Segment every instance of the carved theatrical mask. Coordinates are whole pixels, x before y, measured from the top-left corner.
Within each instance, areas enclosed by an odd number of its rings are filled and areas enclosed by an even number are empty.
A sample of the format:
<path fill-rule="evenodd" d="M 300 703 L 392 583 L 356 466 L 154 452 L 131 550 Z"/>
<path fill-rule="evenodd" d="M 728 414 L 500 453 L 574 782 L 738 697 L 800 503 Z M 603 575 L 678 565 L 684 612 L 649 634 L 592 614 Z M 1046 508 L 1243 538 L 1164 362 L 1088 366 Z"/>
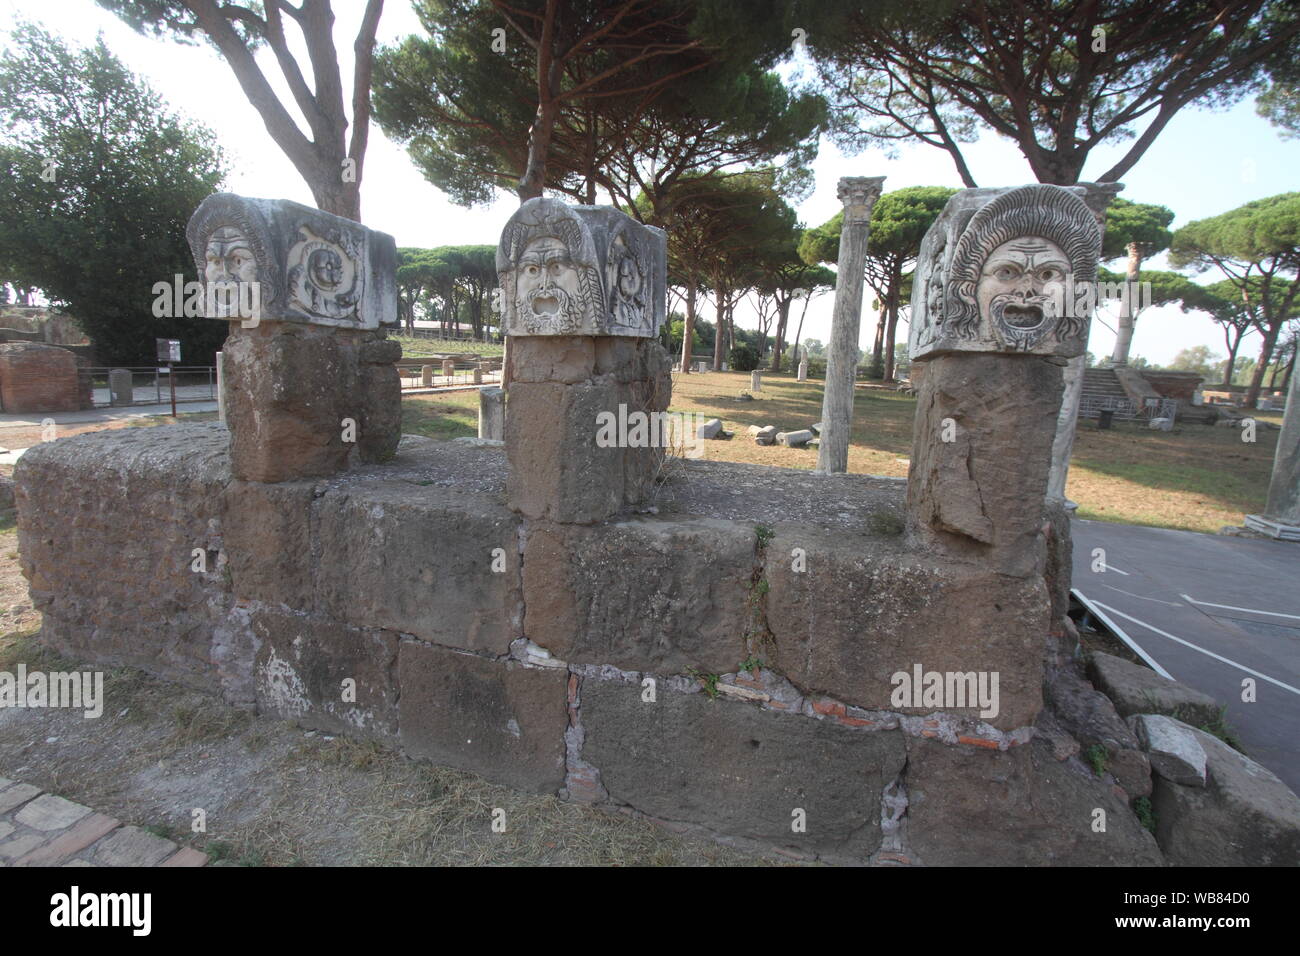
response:
<path fill-rule="evenodd" d="M 290 293 L 290 306 L 314 318 L 341 320 L 355 318 L 361 293 L 360 272 L 357 256 L 342 244 L 342 237 L 336 237 L 339 241 L 319 235 L 304 225 L 298 231 L 301 238 L 291 249 L 288 256 L 287 271 Z"/>
<path fill-rule="evenodd" d="M 969 189 L 953 195 L 923 241 L 912 302 L 908 352 L 914 360 L 941 353 L 970 351 L 1028 353 L 1072 358 L 1082 353 L 1092 306 L 1072 293 L 1075 286 L 1088 287 L 1095 283 L 1101 238 L 1096 216 L 1074 189 L 1042 184 L 1007 189 Z"/>
<path fill-rule="evenodd" d="M 208 238 L 205 245 L 203 278 L 213 289 L 214 318 L 238 317 L 240 283 L 255 283 L 258 279 L 258 268 L 252 243 L 240 228 L 225 224 L 214 230 Z"/>
<path fill-rule="evenodd" d="M 611 324 L 622 329 L 642 331 L 652 326 L 646 280 L 647 265 L 640 260 L 623 235 L 619 235 L 610 246 L 606 271 L 606 278 Z"/>
<path fill-rule="evenodd" d="M 1005 242 L 995 248 L 984 264 L 976 288 L 976 299 L 981 316 L 985 317 L 1003 348 L 1012 351 L 1028 351 L 1055 329 L 1059 320 L 1065 285 L 1072 272 L 1069 261 L 1058 245 L 1040 237 L 1024 237 Z"/>
<path fill-rule="evenodd" d="M 927 312 L 931 321 L 941 321 L 944 307 L 944 287 L 945 275 L 943 265 L 944 244 L 940 241 L 933 255 L 930 259 L 925 291 Z"/>
<path fill-rule="evenodd" d="M 506 225 L 497 249 L 496 262 L 506 308 L 503 325 L 507 335 L 587 335 L 606 334 L 600 274 L 597 270 L 597 255 L 589 229 L 571 208 L 556 200 L 538 198 L 524 203 Z"/>
<path fill-rule="evenodd" d="M 212 318 L 302 323 L 345 328 L 373 329 L 396 322 L 396 247 L 392 237 L 346 219 L 288 201 L 248 198 L 229 193 L 213 193 L 197 207 L 186 226 L 186 237 L 198 274 L 206 288 Z"/>
<path fill-rule="evenodd" d="M 535 334 L 571 334 L 577 331 L 582 321 L 580 276 L 565 244 L 556 237 L 546 236 L 534 239 L 526 246 L 517 267 L 515 306 L 517 316 L 527 330 Z"/>

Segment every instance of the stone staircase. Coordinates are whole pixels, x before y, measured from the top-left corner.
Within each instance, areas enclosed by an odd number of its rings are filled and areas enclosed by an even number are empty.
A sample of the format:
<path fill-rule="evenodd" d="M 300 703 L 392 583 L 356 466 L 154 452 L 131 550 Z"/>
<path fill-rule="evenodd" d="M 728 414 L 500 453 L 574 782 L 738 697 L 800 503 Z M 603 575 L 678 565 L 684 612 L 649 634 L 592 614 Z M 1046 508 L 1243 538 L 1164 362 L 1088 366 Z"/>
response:
<path fill-rule="evenodd" d="M 1080 410 L 1080 418 L 1096 418 L 1100 408 L 1109 406 L 1132 407 L 1126 393 L 1114 371 L 1109 368 L 1087 368 L 1084 372 Z M 1120 418 L 1133 417 L 1131 411 L 1123 414 L 1117 413 L 1115 417 Z"/>

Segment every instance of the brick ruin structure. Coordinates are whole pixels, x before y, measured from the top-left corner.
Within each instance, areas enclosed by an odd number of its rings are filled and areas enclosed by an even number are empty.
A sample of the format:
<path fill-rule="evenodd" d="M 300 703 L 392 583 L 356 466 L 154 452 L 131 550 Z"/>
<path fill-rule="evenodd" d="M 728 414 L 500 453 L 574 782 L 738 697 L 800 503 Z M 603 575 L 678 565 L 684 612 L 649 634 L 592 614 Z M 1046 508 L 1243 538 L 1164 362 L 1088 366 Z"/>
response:
<path fill-rule="evenodd" d="M 916 289 L 913 350 L 922 374 L 909 481 L 664 458 L 663 446 L 596 440 L 599 416 L 666 411 L 672 362 L 654 338 L 664 318 L 665 236 L 611 209 L 531 199 L 505 225 L 498 251 L 506 330 L 512 337 L 504 448 L 397 435 L 396 349 L 379 328 L 394 309 L 388 237 L 292 204 L 213 197 L 196 214 L 189 237 L 208 282 L 267 281 L 257 324 L 233 321 L 226 347 L 228 422 L 86 434 L 30 449 L 16 470 L 21 557 L 48 646 L 77 659 L 134 666 L 301 725 L 369 740 L 522 789 L 619 808 L 747 845 L 829 860 L 905 864 L 1161 863 L 1165 858 L 1129 803 L 1152 792 L 1151 767 L 1133 735 L 1072 662 L 1065 607 L 1069 576 L 1068 522 L 1043 505 L 1064 362 L 1080 348 L 1079 317 L 1055 314 L 1040 296 L 1054 269 L 1087 279 L 1101 241 L 1094 217 L 1076 193 L 1053 186 L 958 193 L 927 238 Z M 1101 779 L 1079 756 L 1095 742 L 1109 747 L 1111 772 Z M 354 444 L 341 440 L 343 418 L 355 424 Z"/>

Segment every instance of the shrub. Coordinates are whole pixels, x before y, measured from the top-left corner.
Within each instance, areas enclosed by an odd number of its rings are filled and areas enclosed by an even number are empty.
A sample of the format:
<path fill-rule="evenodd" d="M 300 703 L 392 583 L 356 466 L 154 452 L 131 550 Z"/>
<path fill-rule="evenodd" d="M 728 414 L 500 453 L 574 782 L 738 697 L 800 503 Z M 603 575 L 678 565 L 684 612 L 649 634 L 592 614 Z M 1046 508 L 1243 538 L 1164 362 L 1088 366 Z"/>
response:
<path fill-rule="evenodd" d="M 750 345 L 744 344 L 736 344 L 731 350 L 729 360 L 730 369 L 734 371 L 747 372 L 757 369 L 760 359 L 758 351 Z"/>

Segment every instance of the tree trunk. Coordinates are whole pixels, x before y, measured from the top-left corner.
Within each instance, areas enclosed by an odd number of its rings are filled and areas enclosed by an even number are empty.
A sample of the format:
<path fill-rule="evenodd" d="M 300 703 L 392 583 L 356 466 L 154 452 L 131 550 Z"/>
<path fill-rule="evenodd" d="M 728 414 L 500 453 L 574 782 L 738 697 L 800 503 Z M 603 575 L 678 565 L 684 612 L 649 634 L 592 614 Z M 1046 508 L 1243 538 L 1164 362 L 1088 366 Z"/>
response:
<path fill-rule="evenodd" d="M 341 180 L 336 182 L 329 178 L 315 180 L 309 184 L 317 207 L 323 211 L 355 221 L 360 221 L 360 195 L 358 182 L 341 182 L 342 162 L 334 174 Z"/>
<path fill-rule="evenodd" d="M 1124 296 L 1122 300 L 1118 321 L 1117 339 L 1112 356 L 1112 365 L 1127 365 L 1134 331 L 1135 317 L 1133 306 L 1137 290 L 1137 284 L 1142 257 L 1138 242 L 1130 242 L 1127 247 L 1128 257 Z"/>
<path fill-rule="evenodd" d="M 558 99 L 563 62 L 554 57 L 554 47 L 557 24 L 559 0 L 547 0 L 541 34 L 537 46 L 536 75 L 538 102 L 534 122 L 529 131 L 528 156 L 524 172 L 520 179 L 516 190 L 521 203 L 543 195 L 550 147 L 560 105 Z"/>
<path fill-rule="evenodd" d="M 874 366 L 883 362 L 883 347 L 885 328 L 887 321 L 887 307 L 882 301 L 879 313 L 873 341 L 872 362 Z"/>
<path fill-rule="evenodd" d="M 692 278 L 687 280 L 686 307 L 680 369 L 684 373 L 689 373 L 695 322 L 696 296 L 696 281 Z"/>
<path fill-rule="evenodd" d="M 808 295 L 804 297 L 804 304 L 797 329 L 792 352 L 792 362 L 797 373 L 797 365 L 801 358 L 801 349 L 800 345 L 801 339 L 802 327 L 806 313 L 811 297 L 811 290 Z"/>
<path fill-rule="evenodd" d="M 1275 320 L 1269 325 L 1256 367 L 1242 405 L 1248 409 L 1253 409 L 1256 405 L 1262 386 L 1264 376 L 1271 359 L 1273 351 L 1285 320 Z"/>
<path fill-rule="evenodd" d="M 1231 385 L 1234 373 L 1237 356 L 1241 341 L 1245 333 L 1238 329 L 1235 338 L 1229 336 L 1228 327 L 1225 327 L 1225 343 L 1228 347 L 1228 356 L 1226 361 L 1222 385 L 1227 386 Z"/>
<path fill-rule="evenodd" d="M 884 355 L 883 382 L 889 383 L 894 381 L 894 373 L 895 357 L 894 352 L 898 311 L 897 305 L 895 304 L 889 307 Z"/>
<path fill-rule="evenodd" d="M 778 301 L 778 314 L 776 334 L 774 338 L 773 356 L 770 368 L 774 372 L 781 372 L 782 357 L 789 313 L 790 299 L 786 297 Z"/>
<path fill-rule="evenodd" d="M 726 335 L 726 298 L 724 281 L 719 274 L 715 279 L 714 285 L 715 291 L 715 337 L 713 367 L 714 372 L 720 371 L 723 359 Z"/>

